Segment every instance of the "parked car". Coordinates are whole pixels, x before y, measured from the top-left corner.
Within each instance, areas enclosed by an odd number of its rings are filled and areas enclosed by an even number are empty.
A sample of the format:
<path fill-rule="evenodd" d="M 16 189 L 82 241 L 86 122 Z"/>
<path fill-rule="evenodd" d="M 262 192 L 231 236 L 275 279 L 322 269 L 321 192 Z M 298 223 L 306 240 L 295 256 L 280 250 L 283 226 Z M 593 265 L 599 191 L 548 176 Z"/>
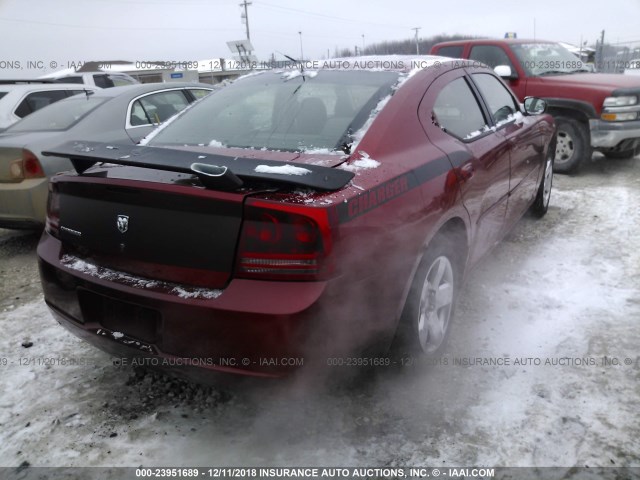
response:
<path fill-rule="evenodd" d="M 188 83 L 162 84 L 139 85 L 94 91 L 88 89 L 86 94 L 67 99 L 39 111 L 15 124 L 0 134 L 0 228 L 43 228 L 45 219 L 48 176 L 73 168 L 68 158 L 42 157 L 42 151 L 68 140 L 79 139 L 135 144 L 160 124 L 212 90 L 210 85 Z"/>
<path fill-rule="evenodd" d="M 137 80 L 127 74 L 119 72 L 89 71 L 91 72 L 77 72 L 68 74 L 64 74 L 56 76 L 51 76 L 54 82 L 63 83 L 71 83 L 82 84 L 106 88 L 139 84 Z"/>
<path fill-rule="evenodd" d="M 640 148 L 640 77 L 626 75 L 591 73 L 583 63 L 562 46 L 554 42 L 520 39 L 479 39 L 439 43 L 432 47 L 431 53 L 451 57 L 469 59 L 488 65 L 501 75 L 522 102 L 526 96 L 535 96 L 545 99 L 548 105 L 548 112 L 554 117 L 557 127 L 557 141 L 555 163 L 556 171 L 562 173 L 576 172 L 583 160 L 591 158 L 593 150 L 599 151 L 609 158 L 632 158 Z"/>
<path fill-rule="evenodd" d="M 86 91 L 96 91 L 97 87 L 84 87 L 72 84 L 58 84 L 29 80 L 0 80 L 0 132 L 30 114 L 42 108 L 58 101 Z"/>
<path fill-rule="evenodd" d="M 367 60 L 368 69 L 267 72 L 241 78 L 170 121 L 144 147 L 69 141 L 45 154 L 72 159 L 76 172 L 52 177 L 46 230 L 38 247 L 40 273 L 46 302 L 56 319 L 75 334 L 120 358 L 138 357 L 153 367 L 195 366 L 201 370 L 273 377 L 315 361 L 372 347 L 414 352 L 432 355 L 442 351 L 463 276 L 531 207 L 540 217 L 548 209 L 552 180 L 554 126 L 542 100 L 528 98 L 522 111 L 517 99 L 489 68 L 471 69 L 471 62 L 453 62 L 440 57 L 423 57 L 410 75 L 410 62 L 392 58 L 383 72 L 376 70 L 377 60 Z M 390 356 L 379 362 L 389 366 Z"/>

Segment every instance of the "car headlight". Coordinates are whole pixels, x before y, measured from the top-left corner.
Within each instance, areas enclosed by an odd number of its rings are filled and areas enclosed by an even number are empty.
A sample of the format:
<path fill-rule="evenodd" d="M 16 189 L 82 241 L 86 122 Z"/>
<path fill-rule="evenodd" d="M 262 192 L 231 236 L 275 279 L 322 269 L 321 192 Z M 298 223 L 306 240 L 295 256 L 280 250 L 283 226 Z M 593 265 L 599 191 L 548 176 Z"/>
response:
<path fill-rule="evenodd" d="M 605 107 L 617 107 L 637 105 L 638 101 L 638 96 L 619 96 L 617 97 L 609 97 L 605 98 L 603 105 Z"/>

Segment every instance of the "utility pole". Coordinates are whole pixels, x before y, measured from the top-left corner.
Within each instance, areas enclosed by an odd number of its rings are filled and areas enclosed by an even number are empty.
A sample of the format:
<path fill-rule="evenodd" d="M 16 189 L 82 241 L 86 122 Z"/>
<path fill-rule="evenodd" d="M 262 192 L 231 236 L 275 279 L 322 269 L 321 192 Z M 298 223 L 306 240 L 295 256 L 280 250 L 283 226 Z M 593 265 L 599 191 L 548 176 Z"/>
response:
<path fill-rule="evenodd" d="M 362 53 L 364 56 L 365 46 L 365 36 L 366 35 L 362 34 Z"/>
<path fill-rule="evenodd" d="M 253 4 L 247 0 L 243 0 L 243 3 L 239 4 L 239 6 L 244 7 L 244 15 L 243 17 L 245 21 L 246 29 L 246 34 L 247 40 L 251 41 L 250 40 L 250 33 L 249 26 L 248 11 L 247 7 Z"/>
<path fill-rule="evenodd" d="M 604 46 L 605 30 L 602 30 L 599 48 L 599 56 L 598 63 L 597 61 L 598 66 L 597 71 L 602 72 L 604 68 Z"/>
<path fill-rule="evenodd" d="M 422 28 L 420 27 L 415 27 L 411 29 L 415 31 L 416 55 L 419 55 L 419 46 L 418 35 L 418 31 Z"/>
<path fill-rule="evenodd" d="M 300 40 L 300 54 L 301 56 L 300 61 L 302 61 L 304 60 L 303 49 L 302 36 L 302 32 L 300 31 L 298 31 L 299 36 Z"/>

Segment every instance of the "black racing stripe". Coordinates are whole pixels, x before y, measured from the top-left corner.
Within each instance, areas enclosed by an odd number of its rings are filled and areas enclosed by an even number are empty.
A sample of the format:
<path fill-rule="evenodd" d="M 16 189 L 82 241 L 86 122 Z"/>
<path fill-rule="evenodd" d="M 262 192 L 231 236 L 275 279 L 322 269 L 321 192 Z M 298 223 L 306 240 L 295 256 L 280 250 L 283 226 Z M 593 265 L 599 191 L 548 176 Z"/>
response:
<path fill-rule="evenodd" d="M 444 156 L 427 163 L 374 187 L 367 190 L 350 199 L 346 202 L 340 203 L 337 207 L 338 218 L 340 223 L 345 223 L 386 203 L 396 198 L 418 186 L 442 175 L 449 171 L 452 167 L 448 158 Z"/>

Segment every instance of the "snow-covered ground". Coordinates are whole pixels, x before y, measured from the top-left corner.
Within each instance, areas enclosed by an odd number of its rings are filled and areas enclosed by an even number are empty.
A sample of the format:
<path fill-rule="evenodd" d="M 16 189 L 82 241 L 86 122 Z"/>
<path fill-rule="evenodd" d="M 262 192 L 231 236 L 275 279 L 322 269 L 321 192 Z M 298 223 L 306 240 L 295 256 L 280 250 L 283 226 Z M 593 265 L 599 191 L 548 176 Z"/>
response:
<path fill-rule="evenodd" d="M 527 216 L 471 275 L 458 304 L 449 347 L 440 365 L 407 367 L 402 371 L 383 371 L 372 382 L 326 388 L 296 378 L 277 382 L 205 387 L 113 364 L 113 359 L 67 333 L 50 316 L 39 293 L 35 263 L 36 235 L 0 230 L 0 363 L 0 412 L 0 466 L 124 466 L 236 466 L 466 466 L 640 466 L 640 159 L 610 162 L 597 155 L 577 177 L 556 176 L 549 213 L 542 221 Z M 56 365 L 63 359 L 83 365 Z"/>

